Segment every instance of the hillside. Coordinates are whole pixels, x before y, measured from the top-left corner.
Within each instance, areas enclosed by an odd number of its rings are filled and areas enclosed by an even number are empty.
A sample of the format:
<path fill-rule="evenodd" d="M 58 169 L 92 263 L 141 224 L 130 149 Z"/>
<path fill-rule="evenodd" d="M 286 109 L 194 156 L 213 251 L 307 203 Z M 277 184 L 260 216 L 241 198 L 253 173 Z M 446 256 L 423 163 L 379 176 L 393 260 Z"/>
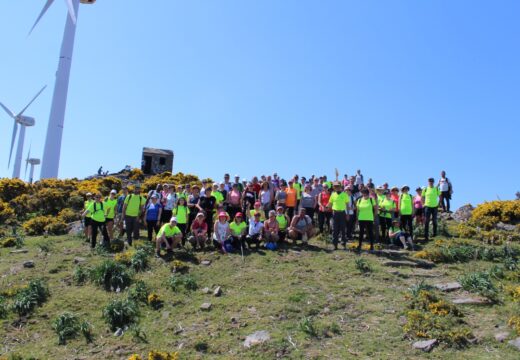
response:
<path fill-rule="evenodd" d="M 165 302 L 157 309 L 145 304 L 139 304 L 138 330 L 128 330 L 118 338 L 102 318 L 102 310 L 112 299 L 126 299 L 135 285 L 119 293 L 107 291 L 89 281 L 77 286 L 78 267 L 94 267 L 115 255 L 89 251 L 88 244 L 78 237 L 66 235 L 50 237 L 28 237 L 21 248 L 0 248 L 0 288 L 7 303 L 14 301 L 15 293 L 32 279 L 42 278 L 49 287 L 50 296 L 28 316 L 20 316 L 9 310 L 0 330 L 1 343 L 0 354 L 40 359 L 125 359 L 135 353 L 145 357 L 150 350 L 177 352 L 180 358 L 268 359 L 279 358 L 345 358 L 518 359 L 519 350 L 508 344 L 507 340 L 514 338 L 514 330 L 506 324 L 514 314 L 518 315 L 518 294 L 509 293 L 511 286 L 518 285 L 519 270 L 511 271 L 504 268 L 504 261 L 497 255 L 493 261 L 460 259 L 464 262 L 433 264 L 400 251 L 382 251 L 357 255 L 350 251 L 331 251 L 331 246 L 319 238 L 313 239 L 308 249 L 291 246 L 276 252 L 264 251 L 247 254 L 242 261 L 240 254 L 220 255 L 214 252 L 194 253 L 176 250 L 174 258 L 183 260 L 189 267 L 186 275 L 171 272 L 171 260 L 156 259 L 148 255 L 149 269 L 134 274 L 133 284 L 140 279 Z M 454 344 L 443 340 L 429 353 L 413 349 L 412 344 L 418 337 L 405 326 L 412 324 L 410 304 L 416 301 L 410 289 L 423 282 L 418 290 L 430 285 L 456 281 L 460 276 L 487 270 L 502 266 L 502 273 L 492 278 L 496 288 L 496 302 L 479 305 L 456 305 L 462 322 L 456 326 L 468 330 L 463 341 L 452 333 Z M 54 319 L 65 310 L 92 324 L 93 342 L 87 343 L 81 335 L 66 341 L 66 345 L 58 345 L 58 337 L 51 327 Z M 452 292 L 428 291 L 450 305 L 454 299 L 477 296 L 460 289 Z M 248 335 L 261 330 L 268 331 L 270 340 L 247 349 L 243 344 Z M 180 285 L 174 292 L 169 285 L 170 277 L 184 277 L 195 280 L 198 289 L 190 291 Z M 448 239 L 451 244 L 460 243 L 472 249 L 483 247 L 479 241 Z M 423 250 L 435 250 L 444 245 L 438 241 L 427 244 Z M 505 343 L 496 341 L 495 334 L 508 333 Z M 212 290 L 218 286 L 223 290 L 221 296 L 214 296 Z M 408 261 L 395 268 L 389 261 Z M 210 310 L 200 310 L 203 303 L 211 303 Z M 34 267 L 24 268 L 26 261 L 34 261 Z M 430 305 L 429 314 L 435 315 Z"/>

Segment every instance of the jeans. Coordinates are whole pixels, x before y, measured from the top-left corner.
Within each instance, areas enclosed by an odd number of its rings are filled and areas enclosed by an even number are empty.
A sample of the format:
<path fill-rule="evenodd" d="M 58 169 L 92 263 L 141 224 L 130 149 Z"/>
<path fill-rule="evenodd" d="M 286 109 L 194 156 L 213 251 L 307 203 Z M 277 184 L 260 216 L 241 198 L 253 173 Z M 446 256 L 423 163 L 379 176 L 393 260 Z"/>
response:
<path fill-rule="evenodd" d="M 388 243 L 389 243 L 389 230 L 392 224 L 392 219 L 387 217 L 379 216 L 379 221 L 381 232 L 381 242 Z"/>
<path fill-rule="evenodd" d="M 371 249 L 373 249 L 373 245 L 374 241 L 373 240 L 374 236 L 373 227 L 374 222 L 369 220 L 360 220 L 359 223 L 359 243 L 358 248 L 360 249 L 362 245 L 363 238 L 366 230 L 367 236 L 370 242 Z"/>
<path fill-rule="evenodd" d="M 408 233 L 413 239 L 413 220 L 412 215 L 402 215 L 400 216 L 401 224 L 400 229 L 403 231 L 408 232 Z"/>
<path fill-rule="evenodd" d="M 433 236 L 435 237 L 437 234 L 437 220 L 438 208 L 436 207 L 425 207 L 425 216 L 424 233 L 424 237 L 427 241 L 429 238 L 429 230 L 430 218 L 433 224 Z"/>
<path fill-rule="evenodd" d="M 97 234 L 99 230 L 100 228 L 103 236 L 103 245 L 105 245 L 109 243 L 110 242 L 107 230 L 104 222 L 98 222 L 94 220 L 91 220 L 92 231 L 91 242 L 91 248 L 95 248 L 96 244 L 96 243 Z"/>
<path fill-rule="evenodd" d="M 341 235 L 341 240 L 343 244 L 345 244 L 347 240 L 346 235 L 346 215 L 345 211 L 334 211 L 333 214 L 333 243 L 336 247 L 337 246 L 339 238 L 340 233 Z"/>
<path fill-rule="evenodd" d="M 330 220 L 332 216 L 332 214 L 331 212 L 327 212 L 319 211 L 318 214 L 318 221 L 320 233 L 322 233 L 324 232 L 325 222 L 326 222 L 329 234 L 330 232 Z"/>
<path fill-rule="evenodd" d="M 127 237 L 127 241 L 130 246 L 132 243 L 132 237 L 137 240 L 139 237 L 139 218 L 136 216 L 125 216 L 126 233 Z"/>
<path fill-rule="evenodd" d="M 450 202 L 451 196 L 449 191 L 445 191 L 441 192 L 440 200 L 443 211 L 450 211 Z"/>

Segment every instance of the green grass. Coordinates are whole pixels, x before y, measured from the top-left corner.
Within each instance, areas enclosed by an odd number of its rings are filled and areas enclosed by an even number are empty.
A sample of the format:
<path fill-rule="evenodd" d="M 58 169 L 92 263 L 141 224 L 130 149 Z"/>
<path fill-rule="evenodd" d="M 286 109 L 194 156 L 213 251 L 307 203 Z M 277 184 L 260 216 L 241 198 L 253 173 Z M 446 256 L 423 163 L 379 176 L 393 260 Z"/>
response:
<path fill-rule="evenodd" d="M 494 341 L 497 326 L 507 329 L 507 321 L 515 309 L 510 300 L 487 306 L 461 306 L 467 324 L 479 339 L 478 343 L 459 350 L 440 345 L 428 354 L 411 349 L 412 340 L 404 339 L 400 318 L 406 310 L 406 297 L 414 286 L 422 288 L 435 283 L 453 281 L 465 274 L 489 270 L 495 263 L 482 260 L 459 263 L 441 264 L 430 270 L 420 271 L 440 275 L 435 278 L 426 278 L 422 285 L 416 270 L 407 268 L 392 268 L 382 265 L 388 258 L 365 253 L 359 255 L 346 251 L 331 252 L 331 246 L 317 239 L 310 240 L 310 249 L 292 248 L 276 252 L 269 251 L 247 254 L 242 261 L 240 254 L 223 255 L 212 252 L 185 254 L 179 259 L 189 264 L 188 274 L 172 274 L 169 262 L 149 256 L 146 270 L 133 273 L 133 281 L 130 287 L 118 293 L 105 290 L 88 279 L 89 269 L 96 269 L 114 255 L 101 252 L 91 252 L 87 244 L 77 237 L 59 236 L 55 237 L 26 237 L 24 246 L 29 253 L 10 254 L 11 248 L 0 249 L 0 292 L 42 277 L 48 286 L 51 295 L 22 320 L 10 309 L 5 319 L 0 319 L 0 355 L 17 353 L 26 358 L 50 359 L 89 358 L 124 359 L 134 352 L 143 355 L 151 350 L 179 351 L 182 358 L 269 359 L 280 357 L 292 359 L 308 358 L 443 359 L 516 359 L 519 353 L 506 344 Z M 121 337 L 113 337 L 113 331 L 102 317 L 103 309 L 114 300 L 127 300 L 131 293 L 140 313 L 137 322 Z M 59 347 L 57 334 L 53 329 L 53 321 L 64 312 L 75 314 L 80 319 L 89 323 L 90 343 L 82 335 L 67 339 L 67 345 Z M 246 336 L 258 330 L 268 330 L 272 339 L 265 344 L 247 349 L 242 345 Z M 157 311 L 145 304 L 148 293 L 156 293 L 164 302 Z M 203 288 L 213 289 L 220 285 L 224 293 L 219 297 L 202 293 Z M 371 272 L 368 276 L 358 269 L 361 263 L 370 264 Z M 505 285 L 515 283 L 506 276 L 492 281 Z M 25 260 L 35 260 L 35 267 L 29 270 L 21 266 Z M 76 265 L 73 260 L 77 255 L 88 259 L 84 264 Z M 213 304 L 210 311 L 200 311 L 200 305 L 205 302 Z M 209 266 L 197 265 L 203 260 L 212 260 Z M 446 299 L 453 299 L 459 292 L 446 294 Z M 6 303 L 11 303 L 15 297 L 8 297 Z M 436 247 L 432 241 L 426 248 Z"/>

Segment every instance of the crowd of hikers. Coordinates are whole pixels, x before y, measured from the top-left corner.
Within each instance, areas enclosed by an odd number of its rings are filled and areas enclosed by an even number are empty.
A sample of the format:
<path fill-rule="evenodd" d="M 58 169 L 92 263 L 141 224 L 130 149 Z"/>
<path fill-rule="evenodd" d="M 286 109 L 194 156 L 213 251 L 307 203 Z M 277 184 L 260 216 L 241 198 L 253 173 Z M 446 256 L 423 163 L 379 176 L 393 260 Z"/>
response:
<path fill-rule="evenodd" d="M 366 183 L 359 169 L 354 176 L 346 176 L 339 181 L 337 172 L 335 181 L 331 181 L 325 176 L 307 178 L 296 175 L 288 180 L 281 179 L 276 173 L 270 176 L 253 177 L 251 181 L 241 180 L 236 174 L 232 183 L 229 174 L 225 174 L 222 182 L 210 184 L 202 182 L 202 186 L 196 185 L 158 184 L 156 188 L 143 195 L 139 184 L 131 190 L 125 186 L 120 194 L 114 189 L 104 199 L 101 194 L 87 194 L 83 214 L 86 238 L 94 249 L 98 232 L 102 233 L 104 246 L 116 238 L 126 235 L 127 246 L 132 246 L 133 240 L 138 239 L 141 224 L 147 229 L 148 240 L 156 243 L 156 256 L 161 257 L 161 248 L 171 253 L 175 248 L 190 246 L 194 249 L 204 249 L 209 246 L 223 252 L 241 252 L 262 247 L 272 250 L 276 250 L 281 242 L 300 240 L 305 247 L 309 239 L 319 233 L 332 237 L 332 242 L 336 251 L 340 242 L 344 248 L 358 234 L 357 251 L 361 250 L 363 241 L 370 242 L 370 250 L 374 250 L 374 243 L 392 244 L 414 251 L 414 227 L 420 225 L 424 227 L 424 239 L 429 240 L 429 224 L 432 223 L 433 236 L 437 236 L 437 218 L 439 206 L 444 212 L 450 212 L 450 200 L 454 188 L 443 170 L 439 182 L 430 177 L 426 186 L 416 188 L 413 193 L 409 186 L 391 187 L 386 183 L 376 187 L 370 178 Z"/>

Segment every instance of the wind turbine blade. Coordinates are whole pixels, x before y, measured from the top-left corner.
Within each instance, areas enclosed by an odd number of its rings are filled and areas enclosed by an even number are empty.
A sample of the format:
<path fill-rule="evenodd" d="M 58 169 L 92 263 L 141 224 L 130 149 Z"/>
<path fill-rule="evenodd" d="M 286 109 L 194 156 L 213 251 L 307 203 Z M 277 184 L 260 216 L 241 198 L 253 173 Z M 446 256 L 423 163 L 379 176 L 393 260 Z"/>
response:
<path fill-rule="evenodd" d="M 14 120 L 13 130 L 12 135 L 12 139 L 10 149 L 9 159 L 8 166 L 9 168 L 10 164 L 10 163 L 14 146 L 15 141 L 16 137 L 17 130 L 18 124 L 16 120 Z"/>
<path fill-rule="evenodd" d="M 31 29 L 29 33 L 29 35 L 30 35 L 36 26 L 47 11 L 54 1 L 55 0 L 47 0 L 47 1 L 39 15 Z"/>
<path fill-rule="evenodd" d="M 0 106 L 14 119 L 16 115 L 13 112 L 0 102 Z"/>
<path fill-rule="evenodd" d="M 29 154 L 26 160 L 25 172 L 24 177 L 25 179 L 27 176 L 27 171 L 29 163 Z M 30 152 L 29 153 L 30 155 Z"/>
<path fill-rule="evenodd" d="M 43 91 L 47 86 L 46 84 L 36 95 L 29 103 L 17 116 L 21 116 L 25 111 L 34 101 Z"/>
<path fill-rule="evenodd" d="M 76 16 L 73 4 L 73 0 L 65 0 L 66 3 L 68 8 L 68 12 L 70 17 L 74 24 L 76 24 Z"/>

